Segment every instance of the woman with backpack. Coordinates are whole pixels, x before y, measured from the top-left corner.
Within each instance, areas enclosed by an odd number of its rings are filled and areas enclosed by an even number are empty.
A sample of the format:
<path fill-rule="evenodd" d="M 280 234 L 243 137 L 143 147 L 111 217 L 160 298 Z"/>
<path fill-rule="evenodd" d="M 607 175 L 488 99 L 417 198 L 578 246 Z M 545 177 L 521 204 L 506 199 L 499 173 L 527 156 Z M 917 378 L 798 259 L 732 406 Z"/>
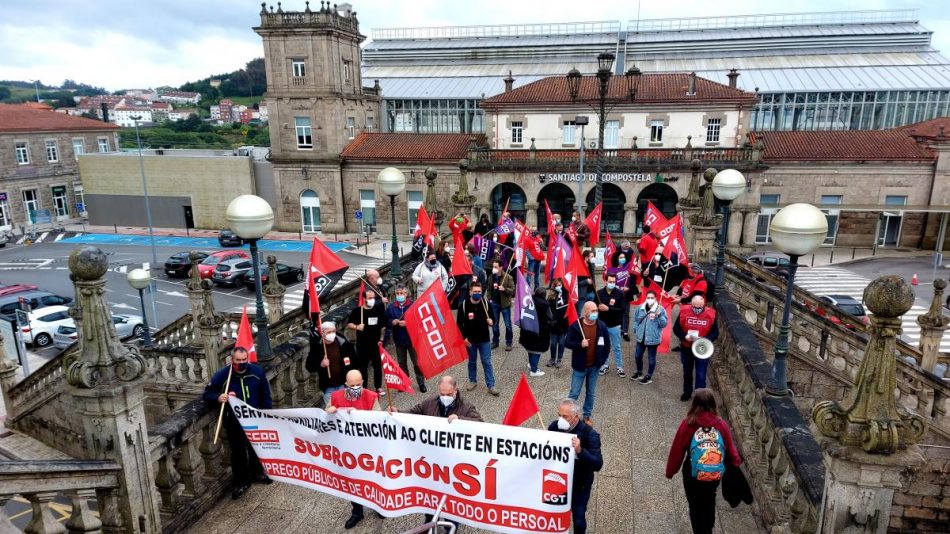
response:
<path fill-rule="evenodd" d="M 693 534 L 712 534 L 715 523 L 716 492 L 726 470 L 726 465 L 739 466 L 742 461 L 727 424 L 718 414 L 716 398 L 711 390 L 701 387 L 693 392 L 687 416 L 680 424 L 671 447 L 666 468 L 666 478 L 671 479 L 678 469 L 682 471 L 684 489 L 689 508 L 689 513 Z"/>

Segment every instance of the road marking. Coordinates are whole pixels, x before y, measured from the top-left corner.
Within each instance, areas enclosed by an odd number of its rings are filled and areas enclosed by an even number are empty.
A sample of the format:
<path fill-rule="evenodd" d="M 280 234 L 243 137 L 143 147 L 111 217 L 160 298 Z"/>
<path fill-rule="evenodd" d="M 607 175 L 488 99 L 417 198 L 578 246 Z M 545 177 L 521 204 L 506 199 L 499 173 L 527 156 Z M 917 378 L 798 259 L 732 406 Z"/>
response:
<path fill-rule="evenodd" d="M 142 265 L 142 269 L 149 271 L 150 269 L 150 263 L 148 262 L 143 262 Z"/>
<path fill-rule="evenodd" d="M 58 242 L 65 237 L 65 233 L 60 233 L 55 237 L 54 242 Z"/>
<path fill-rule="evenodd" d="M 174 304 L 164 302 L 155 300 L 155 303 L 164 305 L 169 306 L 174 306 Z"/>
<path fill-rule="evenodd" d="M 177 291 L 170 291 L 158 290 L 159 292 L 168 296 L 174 297 L 187 298 L 187 295 L 184 294 Z"/>
<path fill-rule="evenodd" d="M 16 241 L 17 246 L 18 245 L 23 244 L 26 239 L 26 235 L 22 236 Z"/>
<path fill-rule="evenodd" d="M 135 310 L 138 309 L 134 307 L 124 303 L 109 303 L 111 307 L 118 309 L 124 309 Z"/>
<path fill-rule="evenodd" d="M 46 231 L 41 234 L 36 241 L 36 243 L 40 243 L 49 235 L 49 231 Z"/>

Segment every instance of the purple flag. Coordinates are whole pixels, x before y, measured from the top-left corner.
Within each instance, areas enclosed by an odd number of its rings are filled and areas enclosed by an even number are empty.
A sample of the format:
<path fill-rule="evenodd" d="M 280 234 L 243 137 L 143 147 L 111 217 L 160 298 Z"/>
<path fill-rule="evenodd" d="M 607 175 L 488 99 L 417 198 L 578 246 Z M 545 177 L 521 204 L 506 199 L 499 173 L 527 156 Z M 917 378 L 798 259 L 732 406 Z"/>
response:
<path fill-rule="evenodd" d="M 495 242 L 492 240 L 480 235 L 475 235 L 472 240 L 475 250 L 475 255 L 479 257 L 483 262 L 487 262 L 494 258 Z"/>
<path fill-rule="evenodd" d="M 510 218 L 506 218 L 499 224 L 496 226 L 495 233 L 499 235 L 506 235 L 514 232 L 515 228 L 515 222 Z"/>
<path fill-rule="evenodd" d="M 515 324 L 521 328 L 532 332 L 536 334 L 539 333 L 539 323 L 531 291 L 520 269 L 516 269 L 516 278 L 515 301 L 513 304 L 515 317 Z"/>

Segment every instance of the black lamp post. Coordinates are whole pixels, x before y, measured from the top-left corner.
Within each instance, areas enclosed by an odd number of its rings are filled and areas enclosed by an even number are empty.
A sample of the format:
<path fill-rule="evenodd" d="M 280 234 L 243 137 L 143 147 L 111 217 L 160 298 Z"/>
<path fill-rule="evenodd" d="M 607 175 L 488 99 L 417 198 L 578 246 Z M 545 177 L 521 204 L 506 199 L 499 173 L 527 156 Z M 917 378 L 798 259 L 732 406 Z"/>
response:
<path fill-rule="evenodd" d="M 273 227 L 274 217 L 273 210 L 267 201 L 260 197 L 253 195 L 242 195 L 232 200 L 228 207 L 226 213 L 226 218 L 232 231 L 249 244 L 255 282 L 256 304 L 256 311 L 255 324 L 257 328 L 256 352 L 260 361 L 267 361 L 273 358 L 269 335 L 269 329 L 264 307 L 258 251 L 258 240 L 265 236 Z"/>
<path fill-rule="evenodd" d="M 722 218 L 716 262 L 715 284 L 718 289 L 722 286 L 723 272 L 725 260 L 725 252 L 728 241 L 729 220 L 731 213 L 731 203 L 745 191 L 746 185 L 745 177 L 738 171 L 734 169 L 727 169 L 717 173 L 711 184 L 713 194 L 722 204 Z"/>

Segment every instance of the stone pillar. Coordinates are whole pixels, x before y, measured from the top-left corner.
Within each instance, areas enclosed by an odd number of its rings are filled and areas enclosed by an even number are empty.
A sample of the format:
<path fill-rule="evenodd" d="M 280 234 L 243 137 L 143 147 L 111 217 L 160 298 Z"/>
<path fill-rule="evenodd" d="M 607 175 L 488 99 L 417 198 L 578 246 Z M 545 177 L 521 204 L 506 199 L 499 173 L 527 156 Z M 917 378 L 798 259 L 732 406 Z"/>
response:
<path fill-rule="evenodd" d="M 624 234 L 632 235 L 636 235 L 637 218 L 636 220 L 637 209 L 637 205 L 635 204 L 628 204 L 624 206 L 624 215 L 622 229 Z"/>
<path fill-rule="evenodd" d="M 195 327 L 197 327 L 198 319 L 203 313 L 203 308 L 205 300 L 203 287 L 198 268 L 201 258 L 194 250 L 189 256 L 191 267 L 189 273 L 189 279 L 186 285 L 186 290 L 191 308 L 191 314 Z"/>
<path fill-rule="evenodd" d="M 539 204 L 535 203 L 527 203 L 525 207 L 526 209 L 526 225 L 529 227 L 536 227 L 538 223 L 538 216 L 537 211 L 539 208 Z"/>
<path fill-rule="evenodd" d="M 16 371 L 18 366 L 11 361 L 8 360 L 3 347 L 3 337 L 0 335 L 0 390 L 2 390 L 3 400 L 6 417 L 9 419 L 15 416 L 16 414 L 8 393 L 12 387 L 16 384 Z"/>
<path fill-rule="evenodd" d="M 756 245 L 756 238 L 758 222 L 758 215 L 760 211 L 760 208 L 756 206 L 748 206 L 744 208 L 745 212 L 745 216 L 742 237 L 740 244 L 746 251 L 751 251 Z"/>
<path fill-rule="evenodd" d="M 870 337 L 853 386 L 843 402 L 823 401 L 816 404 L 812 413 L 813 431 L 824 451 L 826 474 L 823 503 L 819 521 L 819 531 L 828 534 L 841 532 L 884 534 L 888 528 L 894 492 L 901 488 L 902 480 L 925 461 L 918 445 L 927 427 L 924 418 L 905 409 L 896 399 L 896 338 L 901 332 L 901 317 L 914 304 L 914 292 L 908 283 L 898 276 L 890 275 L 875 279 L 864 291 L 865 303 L 871 312 Z"/>
<path fill-rule="evenodd" d="M 939 346 L 945 331 L 950 323 L 950 319 L 942 314 L 943 293 L 948 281 L 941 279 L 936 279 L 933 284 L 934 288 L 934 296 L 928 312 L 918 317 L 917 322 L 921 327 L 920 350 L 922 354 L 921 369 L 933 374 L 940 351 Z"/>
<path fill-rule="evenodd" d="M 77 356 L 67 362 L 65 377 L 69 385 L 67 392 L 72 398 L 71 407 L 83 426 L 83 447 L 84 459 L 110 460 L 120 464 L 118 500 L 124 530 L 129 532 L 160 533 L 162 528 L 154 482 L 144 408 L 144 394 L 143 381 L 146 369 L 145 361 L 136 347 L 123 345 L 117 337 L 105 295 L 105 274 L 108 269 L 108 259 L 100 249 L 90 246 L 81 246 L 73 251 L 69 258 L 69 265 L 80 299 L 83 327 Z"/>
<path fill-rule="evenodd" d="M 740 244 L 744 223 L 745 211 L 742 207 L 736 208 L 731 209 L 727 241 L 728 245 L 728 249 L 735 250 Z"/>
<path fill-rule="evenodd" d="M 462 159 L 459 163 L 460 174 L 459 187 L 457 192 L 452 196 L 451 200 L 455 208 L 456 213 L 459 212 L 472 214 L 469 218 L 473 224 L 477 224 L 478 220 L 478 216 L 474 209 L 475 196 L 470 194 L 468 188 L 468 181 L 467 176 L 469 163 L 467 159 Z"/>
<path fill-rule="evenodd" d="M 268 323 L 272 324 L 278 321 L 284 315 L 284 296 L 286 292 L 286 288 L 280 283 L 276 274 L 277 270 L 276 263 L 276 256 L 270 255 L 267 258 L 269 276 L 263 291 L 265 302 L 267 306 Z"/>
<path fill-rule="evenodd" d="M 437 195 L 435 191 L 435 184 L 438 174 L 434 168 L 428 167 L 424 174 L 427 186 L 424 204 L 426 210 L 430 217 L 433 218 L 435 224 L 441 231 L 441 226 L 446 218 L 446 214 L 444 210 L 439 209 Z"/>

